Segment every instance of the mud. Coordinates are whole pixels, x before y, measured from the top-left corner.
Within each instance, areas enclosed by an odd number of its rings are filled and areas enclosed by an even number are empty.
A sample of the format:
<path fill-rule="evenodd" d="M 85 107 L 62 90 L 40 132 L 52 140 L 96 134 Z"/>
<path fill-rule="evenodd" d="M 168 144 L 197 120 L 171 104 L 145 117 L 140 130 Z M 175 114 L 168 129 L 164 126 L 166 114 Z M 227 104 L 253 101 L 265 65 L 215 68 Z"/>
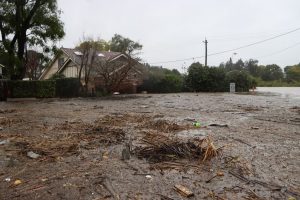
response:
<path fill-rule="evenodd" d="M 0 104 L 0 199 L 138 199 L 186 199 L 173 189 L 176 184 L 185 186 L 195 194 L 188 199 L 288 199 L 289 197 L 300 198 L 300 125 L 299 100 L 273 95 L 260 95 L 192 93 L 188 94 L 151 94 L 90 99 L 79 98 L 75 99 L 52 99 L 25 101 L 19 100 Z M 162 138 L 178 138 L 182 141 L 210 137 L 221 152 L 217 157 L 204 161 L 200 159 L 178 159 L 157 163 L 150 163 L 145 159 L 139 159 L 133 154 L 129 160 L 122 160 L 122 152 L 128 143 L 132 149 L 146 145 L 142 139 L 150 134 L 155 134 Z M 28 151 L 41 155 L 35 159 L 27 156 Z M 228 127 L 208 126 L 211 124 L 226 124 Z M 200 122 L 201 127 L 193 127 L 193 121 Z M 15 180 L 21 180 L 21 184 L 15 185 Z M 216 174 L 225 174 L 217 177 Z"/>

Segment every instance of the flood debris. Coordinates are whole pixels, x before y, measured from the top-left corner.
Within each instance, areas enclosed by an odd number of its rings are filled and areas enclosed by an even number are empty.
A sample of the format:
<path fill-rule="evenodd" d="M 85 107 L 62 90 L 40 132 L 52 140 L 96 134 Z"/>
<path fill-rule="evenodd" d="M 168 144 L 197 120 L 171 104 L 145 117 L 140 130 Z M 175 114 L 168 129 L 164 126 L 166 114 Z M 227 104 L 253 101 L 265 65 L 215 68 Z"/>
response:
<path fill-rule="evenodd" d="M 125 145 L 122 151 L 122 160 L 129 160 L 131 156 L 130 147 L 130 145 L 129 144 L 125 144 Z"/>
<path fill-rule="evenodd" d="M 259 185 L 266 188 L 271 190 L 272 191 L 278 191 L 280 192 L 289 194 L 295 196 L 300 197 L 300 193 L 291 189 L 284 187 L 286 186 L 281 186 L 277 184 L 273 183 L 268 183 L 263 181 L 252 179 L 250 179 L 239 173 L 232 170 L 229 170 L 229 174 L 230 174 L 235 177 L 242 181 L 246 182 L 246 183 L 255 185 Z"/>
<path fill-rule="evenodd" d="M 13 113 L 17 111 L 16 109 L 0 109 L 0 113 L 2 114 Z"/>
<path fill-rule="evenodd" d="M 204 182 L 208 183 L 211 182 L 214 178 L 224 176 L 224 173 L 222 172 L 217 172 L 216 174 L 206 181 Z"/>
<path fill-rule="evenodd" d="M 134 153 L 138 158 L 142 159 L 144 158 L 151 163 L 157 163 L 167 161 L 172 161 L 180 159 L 199 159 L 205 161 L 217 156 L 218 150 L 214 145 L 211 139 L 208 136 L 204 139 L 195 139 L 184 142 L 178 139 L 170 139 L 166 137 L 162 140 L 157 141 L 157 140 L 152 139 L 156 137 L 147 137 L 142 140 L 148 145 L 140 147 L 136 147 L 134 150 Z"/>
<path fill-rule="evenodd" d="M 174 190 L 180 194 L 181 195 L 185 197 L 190 197 L 194 196 L 194 194 L 191 190 L 186 187 L 182 185 L 181 185 L 178 184 L 174 186 Z"/>
<path fill-rule="evenodd" d="M 146 128 L 157 130 L 163 132 L 172 132 L 176 131 L 183 130 L 183 127 L 174 122 L 170 122 L 165 120 L 150 120 L 146 122 L 142 125 L 145 129 Z"/>
<path fill-rule="evenodd" d="M 229 127 L 228 124 L 223 124 L 215 123 L 211 123 L 213 124 L 209 124 L 209 126 L 220 127 Z"/>
<path fill-rule="evenodd" d="M 14 181 L 14 185 L 16 186 L 22 184 L 22 181 L 18 179 Z"/>
<path fill-rule="evenodd" d="M 7 139 L 8 140 L 4 140 L 0 141 L 0 145 L 4 145 L 9 143 L 11 141 Z"/>

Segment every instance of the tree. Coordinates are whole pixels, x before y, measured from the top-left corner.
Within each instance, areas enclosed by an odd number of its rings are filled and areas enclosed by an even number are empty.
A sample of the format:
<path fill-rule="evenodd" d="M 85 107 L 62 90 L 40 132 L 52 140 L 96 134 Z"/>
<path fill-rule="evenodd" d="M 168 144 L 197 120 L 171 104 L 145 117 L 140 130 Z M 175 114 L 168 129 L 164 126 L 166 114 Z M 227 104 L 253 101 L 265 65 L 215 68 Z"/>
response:
<path fill-rule="evenodd" d="M 30 51 L 27 51 L 25 56 L 25 60 L 26 76 L 31 80 L 37 80 L 42 72 L 43 66 L 47 60 L 43 55 L 44 54 L 38 53 L 39 52 L 32 50 L 28 50 Z"/>
<path fill-rule="evenodd" d="M 78 76 L 79 82 L 81 82 L 83 77 L 84 83 L 84 92 L 87 93 L 88 91 L 88 85 L 90 81 L 90 76 L 94 68 L 94 72 L 95 70 L 96 66 L 101 64 L 102 63 L 98 63 L 98 52 L 104 49 L 105 49 L 105 45 L 103 45 L 103 41 L 102 40 L 98 40 L 98 41 L 91 38 L 86 38 L 84 37 L 82 42 L 76 47 L 80 54 L 80 66 Z"/>
<path fill-rule="evenodd" d="M 206 88 L 207 84 L 206 81 L 208 77 L 209 74 L 208 67 L 203 66 L 201 63 L 198 62 L 196 63 L 191 64 L 188 69 L 188 73 L 186 79 L 186 85 L 191 91 L 195 91 L 197 92 L 201 91 L 205 91 L 207 87 Z"/>
<path fill-rule="evenodd" d="M 245 68 L 249 73 L 251 75 L 255 77 L 259 77 L 260 75 L 260 70 L 258 64 L 258 60 L 250 59 L 249 60 L 245 62 Z"/>
<path fill-rule="evenodd" d="M 139 52 L 142 48 L 143 46 L 137 42 L 135 42 L 128 38 L 126 38 L 118 34 L 115 34 L 112 38 L 110 42 L 110 49 L 111 51 L 124 53 L 131 56 L 131 57 L 135 57 L 141 52 Z"/>
<path fill-rule="evenodd" d="M 171 70 L 165 68 L 154 66 L 147 66 L 147 69 L 145 78 L 142 85 L 140 86 L 139 90 L 141 91 L 145 91 L 153 93 L 162 93 L 179 92 L 182 90 L 183 84 L 183 78 L 179 71 L 175 69 Z"/>
<path fill-rule="evenodd" d="M 249 89 L 253 87 L 255 87 L 255 82 L 254 80 L 247 72 L 243 71 L 234 70 L 227 73 L 226 72 L 226 76 L 225 81 L 228 88 L 230 83 L 235 83 L 236 87 L 236 91 L 239 92 L 249 92 Z"/>
<path fill-rule="evenodd" d="M 103 88 L 105 93 L 109 93 L 113 92 L 118 91 L 121 84 L 126 78 L 128 78 L 130 72 L 132 72 L 135 76 L 139 73 L 143 74 L 142 73 L 142 67 L 140 63 L 129 55 L 127 54 L 122 54 L 122 58 L 116 59 L 98 59 L 96 65 L 95 70 L 95 74 L 102 79 L 104 84 L 104 88 Z"/>
<path fill-rule="evenodd" d="M 298 65 L 284 67 L 286 68 L 284 70 L 286 74 L 286 78 L 288 82 L 295 81 L 300 81 L 300 62 Z"/>
<path fill-rule="evenodd" d="M 242 59 L 239 59 L 233 66 L 233 70 L 240 70 L 238 71 L 244 70 L 245 65 L 244 67 L 244 61 L 243 63 Z"/>
<path fill-rule="evenodd" d="M 11 79 L 22 79 L 25 75 L 26 70 L 25 65 L 25 57 L 27 46 L 38 46 L 43 48 L 44 52 L 49 52 L 49 48 L 50 41 L 54 42 L 60 39 L 64 36 L 63 24 L 59 18 L 60 12 L 57 7 L 57 1 L 55 0 L 0 0 L 0 25 L 1 41 L 0 48 L 5 54 L 3 55 L 7 61 L 7 65 L 9 73 Z"/>
<path fill-rule="evenodd" d="M 143 73 L 143 68 L 136 58 L 133 57 L 138 49 L 140 50 L 142 46 L 136 42 L 134 42 L 128 38 L 124 38 L 121 36 L 116 34 L 111 40 L 110 44 L 104 40 L 99 39 L 95 40 L 91 38 L 84 38 L 82 42 L 75 48 L 80 51 L 81 55 L 81 62 L 78 77 L 80 81 L 84 79 L 85 92 L 89 91 L 88 90 L 88 85 L 91 79 L 91 78 L 100 77 L 103 81 L 105 93 L 113 92 L 118 90 L 121 84 L 128 76 L 130 72 L 137 73 Z M 105 56 L 101 56 L 101 51 L 107 51 L 108 49 L 119 52 L 122 56 L 118 59 L 109 58 L 108 60 Z"/>
<path fill-rule="evenodd" d="M 261 78 L 265 81 L 271 81 L 278 80 L 283 78 L 283 74 L 282 70 L 278 65 L 274 64 L 270 65 L 266 65 L 266 66 L 263 70 L 261 76 Z"/>

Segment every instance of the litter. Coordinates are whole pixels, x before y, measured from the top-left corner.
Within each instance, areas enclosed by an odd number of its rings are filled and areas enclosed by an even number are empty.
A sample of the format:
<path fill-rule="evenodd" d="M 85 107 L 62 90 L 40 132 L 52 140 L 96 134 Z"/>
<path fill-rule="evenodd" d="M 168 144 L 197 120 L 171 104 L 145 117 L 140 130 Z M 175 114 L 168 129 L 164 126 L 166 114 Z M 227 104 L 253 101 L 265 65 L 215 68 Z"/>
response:
<path fill-rule="evenodd" d="M 149 175 L 144 176 L 148 179 L 152 179 L 152 177 L 153 176 Z"/>
<path fill-rule="evenodd" d="M 210 182 L 215 178 L 219 176 L 224 176 L 224 173 L 222 172 L 217 172 L 217 174 L 216 174 L 212 177 L 206 181 L 204 182 L 209 183 Z"/>
<path fill-rule="evenodd" d="M 23 182 L 21 180 L 17 179 L 16 181 L 15 179 L 14 185 L 16 186 L 21 184 Z"/>
<path fill-rule="evenodd" d="M 201 127 L 201 126 L 200 122 L 195 122 L 194 121 L 193 126 L 197 127 Z"/>
<path fill-rule="evenodd" d="M 27 156 L 33 159 L 38 159 L 36 158 L 40 157 L 40 155 L 35 153 L 32 151 L 28 152 L 27 151 Z"/>
<path fill-rule="evenodd" d="M 180 185 L 175 185 L 174 188 L 174 190 L 178 192 L 180 194 L 185 197 L 190 197 L 194 196 L 194 193 L 190 190 L 184 186 Z"/>
<path fill-rule="evenodd" d="M 0 140 L 0 145 L 8 144 L 10 141 L 8 140 L 2 140 L 1 142 Z"/>
<path fill-rule="evenodd" d="M 7 182 L 10 182 L 11 180 L 11 178 L 7 177 L 9 178 L 5 178 L 6 183 Z"/>

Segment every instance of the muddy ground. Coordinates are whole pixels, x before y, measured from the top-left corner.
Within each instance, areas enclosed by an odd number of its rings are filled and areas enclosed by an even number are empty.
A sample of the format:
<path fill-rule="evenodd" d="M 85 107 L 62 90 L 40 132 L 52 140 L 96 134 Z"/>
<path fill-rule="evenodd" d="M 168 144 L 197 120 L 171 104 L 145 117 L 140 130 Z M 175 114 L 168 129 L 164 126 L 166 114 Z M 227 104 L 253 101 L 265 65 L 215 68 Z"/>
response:
<path fill-rule="evenodd" d="M 268 94 L 245 95 L 239 94 L 222 94 L 191 93 L 189 94 L 149 94 L 130 96 L 117 96 L 109 98 L 85 99 L 81 98 L 71 99 L 20 100 L 12 102 L 0 102 L 0 199 L 89 199 L 93 200 L 108 199 L 187 199 L 174 190 L 174 185 L 180 184 L 191 190 L 195 194 L 190 199 L 300 199 L 300 99 L 290 99 Z M 210 138 L 218 152 L 216 157 L 203 161 L 203 156 L 198 158 L 185 158 L 169 157 L 165 160 L 154 161 L 142 156 L 137 157 L 137 149 L 147 146 L 145 139 L 150 137 L 157 143 L 163 138 L 184 142 Z M 127 161 L 122 151 L 128 144 L 131 149 L 131 158 Z M 30 158 L 28 152 L 38 154 L 39 158 Z M 200 122 L 201 127 L 192 126 L 195 121 Z M 214 124 L 223 126 L 208 126 Z"/>

